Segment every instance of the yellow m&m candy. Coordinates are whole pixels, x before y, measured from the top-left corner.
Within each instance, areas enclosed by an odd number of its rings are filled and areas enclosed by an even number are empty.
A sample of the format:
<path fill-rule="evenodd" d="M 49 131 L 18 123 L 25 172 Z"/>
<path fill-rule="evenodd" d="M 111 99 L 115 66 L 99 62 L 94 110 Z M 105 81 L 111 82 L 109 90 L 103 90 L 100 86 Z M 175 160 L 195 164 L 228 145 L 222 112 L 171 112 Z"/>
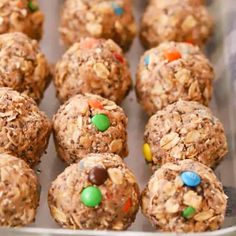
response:
<path fill-rule="evenodd" d="M 150 145 L 146 143 L 143 145 L 143 154 L 146 160 L 146 161 L 151 162 L 152 160 L 152 155 L 150 147 Z"/>

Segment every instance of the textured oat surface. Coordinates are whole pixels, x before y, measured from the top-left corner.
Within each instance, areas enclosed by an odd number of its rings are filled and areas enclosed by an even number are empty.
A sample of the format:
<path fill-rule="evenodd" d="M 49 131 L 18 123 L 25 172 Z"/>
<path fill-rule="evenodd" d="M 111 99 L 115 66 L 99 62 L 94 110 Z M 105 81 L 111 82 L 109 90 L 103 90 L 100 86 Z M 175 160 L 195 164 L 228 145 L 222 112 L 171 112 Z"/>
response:
<path fill-rule="evenodd" d="M 137 72 L 136 87 L 136 92 L 138 100 L 146 112 L 150 115 L 154 114 L 157 111 L 162 109 L 168 105 L 177 101 L 180 99 L 185 100 L 196 101 L 207 106 L 212 96 L 212 85 L 215 75 L 211 64 L 198 47 L 187 43 L 166 42 L 161 44 L 157 47 L 147 51 L 143 55 L 140 60 Z M 179 52 L 181 57 L 172 61 L 167 60 L 165 54 L 173 52 Z"/>
<path fill-rule="evenodd" d="M 210 16 L 206 7 L 202 5 L 192 4 L 182 0 L 172 1 L 161 0 L 159 1 L 153 1 L 154 3 L 151 2 L 147 7 L 144 13 L 142 18 L 141 25 L 140 38 L 144 46 L 148 48 L 154 47 L 161 43 L 165 41 L 187 42 L 191 42 L 197 45 L 201 46 L 205 44 L 212 32 L 213 22 Z"/>
<path fill-rule="evenodd" d="M 54 115 L 53 122 L 54 138 L 59 156 L 68 164 L 79 161 L 81 159 L 88 153 L 103 153 L 108 152 L 117 154 L 124 158 L 128 155 L 127 138 L 127 134 L 126 130 L 128 119 L 123 110 L 113 102 L 96 95 L 88 94 L 84 95 L 77 95 L 68 100 L 65 104 L 61 106 L 57 113 Z M 106 114 L 110 121 L 110 127 L 104 132 L 98 131 L 90 119 L 97 114 Z M 89 105 L 90 100 L 99 102 L 102 106 L 101 108 L 94 108 Z"/>
<path fill-rule="evenodd" d="M 177 164 L 167 163 L 162 168 L 155 172 L 142 194 L 142 201 L 141 205 L 143 214 L 148 217 L 154 227 L 160 231 L 183 232 L 200 232 L 216 230 L 220 227 L 224 219 L 227 199 L 223 191 L 221 183 L 219 182 L 211 169 L 197 162 L 190 160 L 184 160 Z M 183 171 L 193 171 L 199 175 L 201 179 L 201 183 L 195 188 L 190 188 L 185 186 L 180 176 Z M 186 219 L 182 216 L 182 212 L 189 206 L 194 207 L 196 211 L 192 218 Z"/>
<path fill-rule="evenodd" d="M 143 127 L 146 119 L 135 100 L 133 91 L 123 105 L 127 112 L 129 119 L 130 150 L 131 156 L 125 160 L 134 171 L 141 185 L 146 184 L 150 173 L 144 165 L 144 161 L 142 157 L 141 151 L 143 131 Z M 42 171 L 41 179 L 44 190 L 42 195 L 43 197 L 36 223 L 33 227 L 58 228 L 48 211 L 45 198 L 48 184 L 57 174 L 63 171 L 64 165 L 56 158 L 55 149 L 53 143 L 53 139 L 51 143 L 47 156 L 43 158 L 42 169 L 47 171 Z M 47 19 L 45 37 L 42 43 L 43 49 L 47 54 L 47 57 L 54 61 L 58 60 L 60 55 L 64 49 L 58 42 L 58 28 L 59 6 L 62 4 L 63 0 L 40 0 L 42 9 L 45 14 Z M 223 18 L 222 6 L 228 6 L 236 0 L 226 0 L 228 1 L 217 0 L 213 1 L 207 1 L 212 3 L 209 8 L 214 14 L 217 24 L 217 35 L 213 42 L 208 50 L 210 56 L 218 69 L 219 75 L 226 67 L 222 50 L 225 44 L 223 38 L 226 36 L 233 36 L 232 34 L 228 35 L 229 28 L 233 26 L 225 21 L 226 28 L 224 29 L 225 34 L 221 34 L 222 30 L 222 16 Z M 231 125 L 229 121 L 232 117 L 228 115 L 231 111 L 227 109 L 231 106 L 226 102 L 229 95 L 225 89 L 225 85 L 229 83 L 229 78 L 226 72 L 225 76 L 219 76 L 219 80 L 216 83 L 216 95 L 214 99 L 212 108 L 220 117 L 224 123 L 227 132 L 231 137 Z M 232 164 L 234 156 L 231 152 L 227 160 L 223 162 L 217 172 L 223 180 L 224 185 L 229 186 L 234 186 L 234 181 L 232 177 L 229 173 L 233 173 L 234 168 Z M 57 110 L 58 103 L 55 97 L 54 87 L 50 86 L 44 99 L 41 108 L 46 111 L 50 116 Z M 143 51 L 137 39 L 135 44 L 128 55 L 134 73 L 138 61 Z M 154 231 L 149 224 L 140 214 L 135 222 L 129 230 L 132 231 Z M 137 19 L 143 11 L 145 0 L 134 0 Z M 223 227 L 227 230 L 226 226 L 231 226 L 234 220 L 228 216 Z M 233 49 L 229 50 L 232 57 L 234 51 Z M 225 55 L 227 59 L 231 55 Z M 234 39 L 230 37 L 233 44 Z M 51 169 L 51 171 L 46 170 Z M 228 18 L 235 19 L 230 17 Z"/>
<path fill-rule="evenodd" d="M 51 130 L 51 123 L 43 112 L 40 111 L 36 104 L 32 99 L 25 95 L 21 95 L 17 92 L 9 88 L 0 88 L 0 152 L 6 152 L 11 154 L 24 160 L 31 166 L 33 166 L 39 163 L 41 155 L 43 154 L 47 147 L 48 142 Z"/>
<path fill-rule="evenodd" d="M 78 163 L 67 167 L 63 173 L 59 175 L 55 181 L 53 182 L 49 191 L 48 201 L 52 216 L 62 226 L 66 228 L 77 229 L 102 229 L 123 230 L 128 228 L 134 220 L 139 207 L 139 189 L 135 178 L 131 171 L 126 166 L 119 156 L 112 154 L 91 154 Z M 80 200 L 82 190 L 91 185 L 88 179 L 88 174 L 94 166 L 101 166 L 107 170 L 108 174 L 108 178 L 99 188 L 102 194 L 102 201 L 100 205 L 94 208 L 86 207 Z M 127 201 L 130 203 L 128 208 L 124 207 Z"/>
<path fill-rule="evenodd" d="M 157 7 L 161 8 L 171 5 L 175 5 L 179 3 L 180 1 L 181 0 L 149 0 L 149 3 L 155 5 Z M 199 5 L 205 4 L 205 0 L 182 0 L 181 2 L 184 3 L 194 5 L 194 6 Z"/>
<path fill-rule="evenodd" d="M 71 45 L 79 40 L 84 37 L 94 37 L 99 38 L 112 39 L 121 46 L 124 50 L 128 50 L 133 41 L 136 34 L 136 26 L 133 15 L 132 10 L 132 5 L 131 0 L 96 0 L 92 1 L 88 0 L 66 0 L 62 9 L 62 12 L 60 26 L 60 30 L 62 39 L 67 45 Z"/>
<path fill-rule="evenodd" d="M 191 159 L 202 163 L 213 168 L 217 166 L 227 153 L 227 142 L 223 126 L 219 120 L 215 117 L 213 115 L 209 109 L 195 102 L 180 101 L 174 104 L 173 104 L 158 112 L 150 118 L 146 127 L 144 137 L 144 142 L 149 144 L 152 152 L 152 162 L 150 162 L 150 166 L 154 169 L 168 162 L 176 162 L 185 159 Z"/>
<path fill-rule="evenodd" d="M 30 2 L 33 2 L 34 6 L 39 6 L 37 0 L 1 0 L 0 5 L 0 34 L 12 32 L 20 32 L 24 33 L 30 37 L 37 40 L 41 39 L 43 31 L 44 16 L 42 12 L 38 9 L 35 9 L 33 12 L 29 7 Z"/>
<path fill-rule="evenodd" d="M 50 73 L 49 66 L 45 57 L 41 52 L 39 48 L 38 42 L 29 38 L 25 35 L 21 33 L 9 33 L 0 35 L 0 87 L 10 87 L 33 98 L 36 102 L 40 102 L 43 96 L 44 91 L 46 88 L 50 80 Z"/>
<path fill-rule="evenodd" d="M 80 41 L 80 43 L 76 43 L 65 53 L 60 61 L 56 65 L 54 81 L 57 91 L 57 95 L 61 102 L 65 101 L 72 96 L 79 93 L 92 93 L 97 94 L 114 101 L 117 103 L 121 102 L 129 91 L 131 86 L 131 78 L 127 61 L 124 56 L 120 47 L 111 40 L 95 39 L 91 38 L 87 38 Z"/>
<path fill-rule="evenodd" d="M 40 186 L 36 176 L 33 170 L 29 168 L 27 164 L 22 160 L 18 158 L 11 156 L 7 154 L 0 154 L 0 227 L 13 227 L 24 226 L 33 222 L 35 218 L 36 212 L 39 203 L 39 199 L 40 191 L 39 193 Z"/>

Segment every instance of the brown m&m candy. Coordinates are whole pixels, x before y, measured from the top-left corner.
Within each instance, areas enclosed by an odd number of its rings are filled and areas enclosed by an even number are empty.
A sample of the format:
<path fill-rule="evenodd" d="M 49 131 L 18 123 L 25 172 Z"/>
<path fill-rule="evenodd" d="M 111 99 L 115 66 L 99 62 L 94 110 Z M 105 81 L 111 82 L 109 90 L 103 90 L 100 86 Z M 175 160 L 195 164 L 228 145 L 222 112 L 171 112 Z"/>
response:
<path fill-rule="evenodd" d="M 88 178 L 91 183 L 96 185 L 99 186 L 101 185 L 107 180 L 108 176 L 107 170 L 104 167 L 100 166 L 96 166 L 90 170 Z"/>

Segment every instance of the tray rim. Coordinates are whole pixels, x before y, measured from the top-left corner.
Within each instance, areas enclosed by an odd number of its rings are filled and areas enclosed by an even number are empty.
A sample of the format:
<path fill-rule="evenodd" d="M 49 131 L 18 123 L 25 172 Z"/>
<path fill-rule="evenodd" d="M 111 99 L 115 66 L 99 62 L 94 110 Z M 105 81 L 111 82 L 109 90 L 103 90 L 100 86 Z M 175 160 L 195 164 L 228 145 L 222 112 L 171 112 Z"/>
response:
<path fill-rule="evenodd" d="M 130 231 L 117 231 L 119 232 L 111 231 L 105 231 L 83 230 L 72 230 L 64 229 L 42 228 L 33 228 L 33 227 L 10 229 L 6 228 L 4 229 L 0 229 L 0 235 L 9 236 L 22 236 L 20 235 L 29 236 L 36 236 L 34 235 L 47 236 L 55 236 L 68 235 L 75 236 L 73 235 L 84 236 L 121 236 L 125 234 L 127 236 L 155 236 L 153 235 L 160 236 L 235 236 L 236 230 L 236 226 L 232 226 L 227 228 L 215 231 L 210 232 L 198 233 L 168 233 L 152 232 Z"/>

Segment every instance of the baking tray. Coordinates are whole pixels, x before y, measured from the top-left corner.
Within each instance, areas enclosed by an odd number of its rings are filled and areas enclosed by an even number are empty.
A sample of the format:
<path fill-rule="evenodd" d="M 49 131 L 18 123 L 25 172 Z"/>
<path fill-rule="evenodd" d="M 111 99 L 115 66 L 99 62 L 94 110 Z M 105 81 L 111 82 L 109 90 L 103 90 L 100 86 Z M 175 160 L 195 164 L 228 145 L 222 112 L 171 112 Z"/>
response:
<path fill-rule="evenodd" d="M 229 148 L 229 153 L 227 157 L 223 162 L 216 170 L 216 174 L 222 182 L 229 197 L 229 201 L 226 220 L 221 230 L 210 233 L 196 234 L 189 234 L 187 235 L 221 236 L 219 235 L 236 236 L 236 217 L 236 168 L 235 131 L 235 94 L 233 90 L 233 73 L 230 73 L 230 62 L 231 44 L 236 38 L 231 36 L 227 38 L 229 26 L 233 23 L 229 19 L 230 14 L 235 6 L 235 0 L 213 0 L 208 3 L 210 11 L 215 19 L 215 34 L 211 41 L 208 45 L 206 51 L 216 70 L 217 77 L 215 83 L 214 97 L 211 106 L 215 115 L 220 118 L 224 125 L 228 140 Z M 40 235 L 44 236 L 71 235 L 89 236 L 90 235 L 113 236 L 123 235 L 132 236 L 136 235 L 145 236 L 154 235 L 158 236 L 167 235 L 184 235 L 182 234 L 174 234 L 154 233 L 153 229 L 148 221 L 139 212 L 135 221 L 128 231 L 124 232 L 75 231 L 59 229 L 58 225 L 54 221 L 50 215 L 47 203 L 47 194 L 51 181 L 55 179 L 57 175 L 63 171 L 65 166 L 57 157 L 52 136 L 48 147 L 47 154 L 43 156 L 42 162 L 37 169 L 42 187 L 40 203 L 35 223 L 26 228 L 14 229 L 0 229 L 0 235 L 5 236 L 29 236 Z M 147 118 L 137 103 L 133 89 L 122 105 L 129 119 L 128 132 L 130 155 L 125 161 L 136 175 L 141 189 L 145 186 L 151 175 L 151 173 L 144 161 L 141 149 L 143 142 L 143 133 Z M 46 15 L 45 33 L 41 44 L 41 48 L 46 55 L 50 63 L 55 63 L 62 55 L 65 49 L 60 43 L 59 38 L 58 27 L 60 10 L 63 0 L 40 0 L 41 9 Z M 56 98 L 54 86 L 51 84 L 46 92 L 40 107 L 51 118 L 60 105 Z M 140 57 L 144 51 L 137 37 L 131 49 L 127 55 L 134 80 L 137 65 Z M 136 20 L 139 23 L 146 4 L 146 0 L 133 0 Z"/>

